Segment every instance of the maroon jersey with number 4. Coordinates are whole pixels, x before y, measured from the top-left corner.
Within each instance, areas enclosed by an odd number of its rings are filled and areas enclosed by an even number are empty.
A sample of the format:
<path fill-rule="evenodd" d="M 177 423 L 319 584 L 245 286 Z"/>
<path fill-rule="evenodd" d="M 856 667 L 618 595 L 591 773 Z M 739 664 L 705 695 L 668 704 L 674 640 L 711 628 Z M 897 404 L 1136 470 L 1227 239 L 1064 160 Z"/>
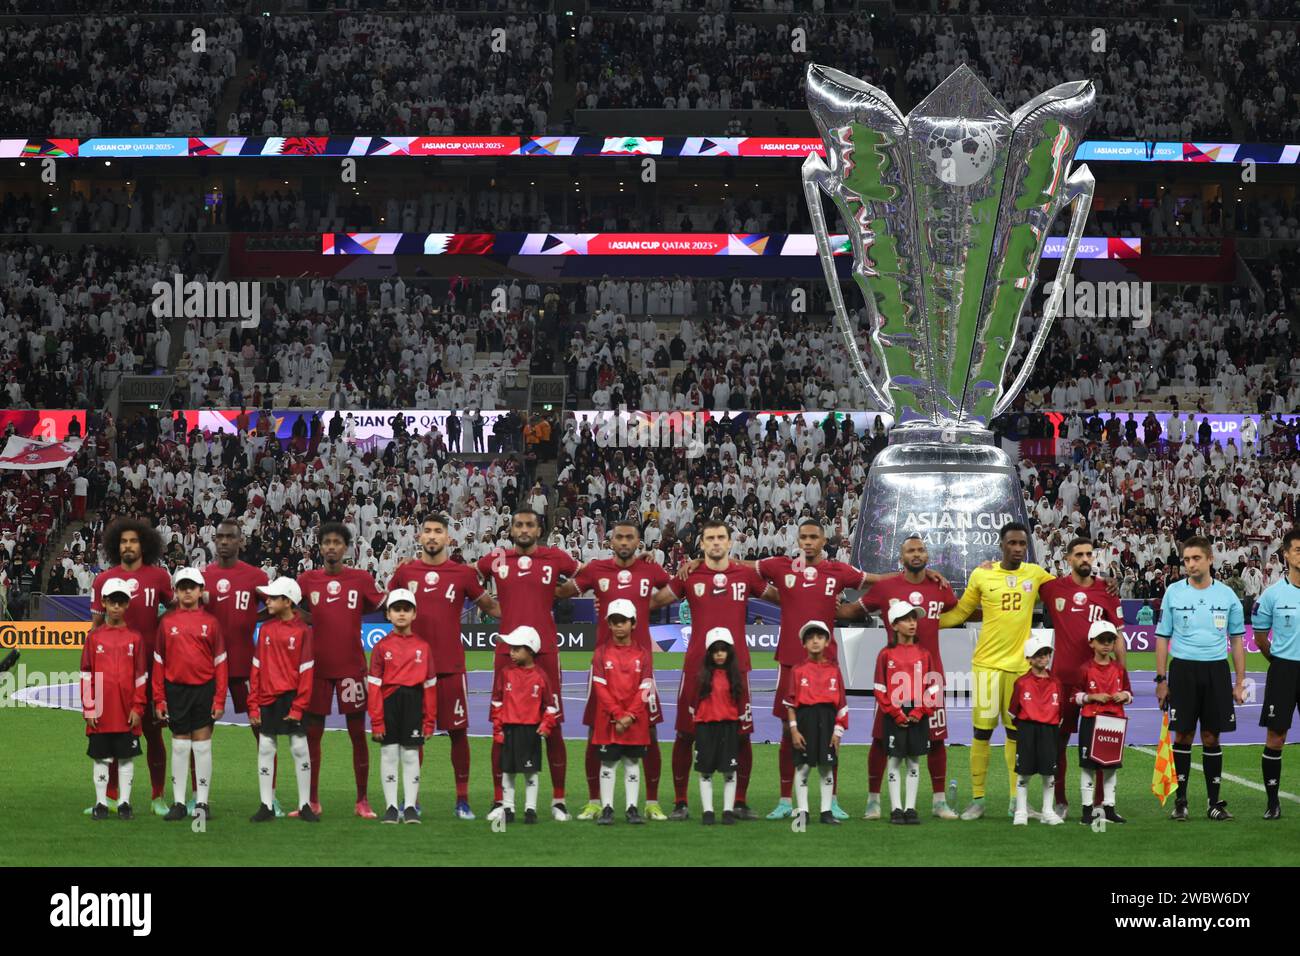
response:
<path fill-rule="evenodd" d="M 622 567 L 612 558 L 591 560 L 573 577 L 580 594 L 590 591 L 594 594 L 597 611 L 596 647 L 601 646 L 610 639 L 610 629 L 605 616 L 609 603 L 618 599 L 630 600 L 635 606 L 637 616 L 632 636 L 633 643 L 648 650 L 653 649 L 649 624 L 651 597 L 660 589 L 669 585 L 671 579 L 663 567 L 651 561 L 639 559 L 632 562 L 631 567 Z"/>
<path fill-rule="evenodd" d="M 447 675 L 465 673 L 465 657 L 460 628 L 462 611 L 466 600 L 476 601 L 484 592 L 475 567 L 450 560 L 435 565 L 416 559 L 404 563 L 395 570 L 388 584 L 389 591 L 399 588 L 409 588 L 416 596 L 416 616 L 411 629 L 429 644 L 433 654 L 436 673 Z"/>
<path fill-rule="evenodd" d="M 780 596 L 781 618 L 776 658 L 780 665 L 795 666 L 808 659 L 798 633 L 808 621 L 821 621 L 833 630 L 838 596 L 846 589 L 857 589 L 864 586 L 863 572 L 845 563 L 827 559 L 812 563 L 786 556 L 773 556 L 758 562 L 759 573 L 778 590 Z M 826 653 L 830 660 L 837 660 L 837 648 L 833 637 Z"/>
<path fill-rule="evenodd" d="M 310 612 L 313 643 L 316 656 L 315 677 L 332 681 L 365 673 L 365 660 L 361 637 L 363 615 L 379 607 L 384 599 L 372 576 L 364 570 L 344 566 L 338 574 L 330 575 L 323 568 L 305 572 L 296 579 Z"/>
<path fill-rule="evenodd" d="M 158 607 L 172 602 L 174 596 L 170 576 L 164 568 L 154 565 L 142 565 L 134 571 L 128 571 L 119 566 L 100 572 L 93 581 L 91 610 L 103 614 L 102 585 L 110 578 L 118 577 L 126 581 L 131 589 L 131 600 L 124 616 L 124 624 L 144 639 L 148 658 L 147 665 L 152 671 L 152 653 L 159 616 Z"/>
<path fill-rule="evenodd" d="M 691 615 L 691 635 L 683 663 L 684 679 L 696 676 L 705 657 L 707 632 L 721 626 L 730 632 L 735 642 L 735 655 L 741 673 L 751 671 L 750 653 L 745 636 L 746 614 L 748 599 L 763 595 L 768 583 L 754 568 L 731 559 L 725 570 L 715 571 L 702 562 L 685 580 L 675 577 L 669 585 L 676 596 L 687 600 Z"/>
<path fill-rule="evenodd" d="M 81 697 L 83 716 L 97 720 L 95 728 L 86 727 L 87 735 L 93 734 L 133 732 L 138 736 L 143 731 L 139 722 L 131 729 L 128 720 L 132 711 L 142 718 L 145 712 L 147 675 L 145 644 L 142 637 L 130 627 L 101 625 L 88 633 L 81 658 Z"/>
<path fill-rule="evenodd" d="M 245 679 L 250 675 L 254 644 L 253 640 L 258 621 L 259 599 L 256 589 L 268 584 L 268 577 L 262 569 L 239 560 L 232 568 L 224 568 L 217 562 L 209 564 L 203 571 L 206 594 L 206 609 L 219 623 L 226 643 L 229 676 L 233 679 Z"/>
<path fill-rule="evenodd" d="M 1050 618 L 1055 634 L 1052 670 L 1067 691 L 1081 687 L 1082 670 L 1094 656 L 1088 640 L 1090 624 L 1105 619 L 1120 629 L 1124 623 L 1119 599 L 1108 592 L 1104 582 L 1094 577 L 1088 586 L 1079 586 L 1067 575 L 1045 583 L 1039 589 L 1040 599 Z"/>
<path fill-rule="evenodd" d="M 1030 670 L 1015 681 L 1009 711 L 1015 719 L 1058 726 L 1061 721 L 1061 705 L 1063 698 L 1062 688 L 1057 678 L 1051 673 L 1039 678 Z"/>
<path fill-rule="evenodd" d="M 498 599 L 502 609 L 500 632 L 506 633 L 524 624 L 533 627 L 540 634 L 540 654 L 553 654 L 557 652 L 557 635 L 553 614 L 556 588 L 562 578 L 573 576 L 579 568 L 575 559 L 563 550 L 539 545 L 529 554 L 521 555 L 514 548 L 487 554 L 475 564 L 482 577 L 495 580 Z M 508 655 L 510 647 L 499 640 L 496 645 L 496 657 Z"/>

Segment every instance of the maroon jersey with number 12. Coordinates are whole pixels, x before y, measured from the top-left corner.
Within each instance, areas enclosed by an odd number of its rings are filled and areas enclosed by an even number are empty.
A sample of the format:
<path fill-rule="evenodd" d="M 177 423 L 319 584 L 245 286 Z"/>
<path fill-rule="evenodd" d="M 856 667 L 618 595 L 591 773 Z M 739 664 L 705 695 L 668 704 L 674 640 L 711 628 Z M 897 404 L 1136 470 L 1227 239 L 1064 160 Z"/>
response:
<path fill-rule="evenodd" d="M 344 566 L 334 576 L 319 568 L 298 576 L 297 581 L 310 610 L 313 644 L 316 656 L 315 678 L 335 681 L 364 674 L 366 666 L 361 637 L 363 615 L 381 605 L 383 597 L 371 575 L 363 570 Z"/>

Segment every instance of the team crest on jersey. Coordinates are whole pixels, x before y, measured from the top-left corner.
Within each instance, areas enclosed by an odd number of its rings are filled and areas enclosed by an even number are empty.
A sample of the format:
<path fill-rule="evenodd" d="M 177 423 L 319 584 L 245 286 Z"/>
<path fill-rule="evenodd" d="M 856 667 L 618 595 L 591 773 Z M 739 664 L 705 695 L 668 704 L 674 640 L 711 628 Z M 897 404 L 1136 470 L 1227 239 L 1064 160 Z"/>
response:
<path fill-rule="evenodd" d="M 229 592 L 231 587 L 229 580 L 222 578 L 217 583 L 217 590 L 219 594 L 225 594 Z"/>
<path fill-rule="evenodd" d="M 599 589 L 603 592 L 608 591 L 610 584 L 610 580 L 607 578 L 601 578 L 598 583 Z"/>
<path fill-rule="evenodd" d="M 724 573 L 718 572 L 713 577 L 713 585 L 717 588 L 724 588 L 727 583 L 727 577 Z"/>
<path fill-rule="evenodd" d="M 694 594 L 698 597 L 702 597 L 705 592 L 705 585 L 701 582 L 694 583 Z"/>
<path fill-rule="evenodd" d="M 620 587 L 625 586 L 631 582 L 632 576 L 630 570 L 623 569 L 618 572 L 618 580 Z"/>
<path fill-rule="evenodd" d="M 496 568 L 498 577 L 502 579 L 507 578 L 509 569 L 507 564 L 503 563 Z"/>
<path fill-rule="evenodd" d="M 288 638 L 288 647 L 291 651 L 294 649 L 295 637 L 290 635 Z"/>
<path fill-rule="evenodd" d="M 128 587 L 133 597 L 139 590 L 140 586 L 138 579 L 131 578 L 128 582 Z"/>
<path fill-rule="evenodd" d="M 407 582 L 408 589 L 414 592 L 418 590 L 418 581 L 412 580 Z"/>
<path fill-rule="evenodd" d="M 436 586 L 439 579 L 438 573 L 434 571 L 428 571 L 425 576 L 425 583 L 431 587 Z"/>
<path fill-rule="evenodd" d="M 319 603 L 320 594 L 316 591 L 312 591 L 310 595 L 312 605 L 315 605 Z"/>
<path fill-rule="evenodd" d="M 793 574 L 789 574 L 785 576 L 785 585 L 788 590 L 794 588 L 796 581 L 796 576 Z"/>
<path fill-rule="evenodd" d="M 128 656 L 133 656 L 133 652 L 134 644 L 129 642 L 128 647 Z"/>
<path fill-rule="evenodd" d="M 101 654 L 105 652 L 104 649 L 104 645 L 98 643 L 97 648 L 97 653 Z"/>
<path fill-rule="evenodd" d="M 922 606 L 924 599 L 920 591 L 914 591 L 909 594 L 908 599 L 910 603 L 916 606 Z"/>
<path fill-rule="evenodd" d="M 1087 596 L 1084 592 L 1076 591 L 1073 596 L 1073 601 L 1075 605 L 1081 607 L 1087 604 Z"/>
<path fill-rule="evenodd" d="M 1066 603 L 1064 598 L 1056 598 L 1054 602 L 1055 610 L 1058 612 L 1062 612 L 1065 607 L 1065 603 Z"/>
<path fill-rule="evenodd" d="M 338 596 L 341 591 L 341 584 L 337 581 L 330 581 L 327 585 L 327 591 L 330 596 Z"/>
<path fill-rule="evenodd" d="M 806 581 L 814 581 L 817 577 L 817 568 L 809 566 L 804 568 L 803 572 L 803 576 Z"/>
<path fill-rule="evenodd" d="M 1032 592 L 1034 582 L 1027 580 L 1021 583 L 1022 589 L 1027 593 Z"/>
<path fill-rule="evenodd" d="M 392 651 L 385 651 L 384 659 L 387 661 L 392 659 Z"/>
<path fill-rule="evenodd" d="M 527 555 L 519 556 L 518 562 L 518 566 L 521 571 L 526 571 L 531 567 L 532 561 L 531 557 Z"/>

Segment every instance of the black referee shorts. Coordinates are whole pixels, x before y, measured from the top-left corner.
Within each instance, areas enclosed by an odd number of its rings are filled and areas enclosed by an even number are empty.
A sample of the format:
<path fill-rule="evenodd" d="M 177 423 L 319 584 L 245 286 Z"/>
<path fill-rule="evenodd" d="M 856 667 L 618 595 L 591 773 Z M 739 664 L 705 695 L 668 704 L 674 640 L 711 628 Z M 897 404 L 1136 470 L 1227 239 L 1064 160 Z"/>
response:
<path fill-rule="evenodd" d="M 1291 726 L 1293 714 L 1300 704 L 1300 661 L 1281 658 L 1274 656 L 1269 664 L 1261 710 L 1260 725 L 1275 733 L 1286 733 Z"/>
<path fill-rule="evenodd" d="M 1193 733 L 1199 725 L 1203 732 L 1225 733 L 1236 730 L 1235 709 L 1232 694 L 1232 676 L 1228 660 L 1201 661 L 1170 658 L 1168 671 L 1170 730 L 1174 733 Z"/>

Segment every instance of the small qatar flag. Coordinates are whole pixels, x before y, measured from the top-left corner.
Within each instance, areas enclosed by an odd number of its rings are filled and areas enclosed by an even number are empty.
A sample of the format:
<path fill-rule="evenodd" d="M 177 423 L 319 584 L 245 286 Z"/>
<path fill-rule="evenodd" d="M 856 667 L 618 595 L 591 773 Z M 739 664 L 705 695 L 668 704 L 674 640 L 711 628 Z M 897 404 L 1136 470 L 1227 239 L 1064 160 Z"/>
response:
<path fill-rule="evenodd" d="M 0 454 L 0 469 L 17 470 L 36 470 L 58 468 L 66 468 L 75 456 L 81 445 L 81 439 L 69 439 L 62 442 L 47 442 L 36 439 L 11 436 Z"/>

